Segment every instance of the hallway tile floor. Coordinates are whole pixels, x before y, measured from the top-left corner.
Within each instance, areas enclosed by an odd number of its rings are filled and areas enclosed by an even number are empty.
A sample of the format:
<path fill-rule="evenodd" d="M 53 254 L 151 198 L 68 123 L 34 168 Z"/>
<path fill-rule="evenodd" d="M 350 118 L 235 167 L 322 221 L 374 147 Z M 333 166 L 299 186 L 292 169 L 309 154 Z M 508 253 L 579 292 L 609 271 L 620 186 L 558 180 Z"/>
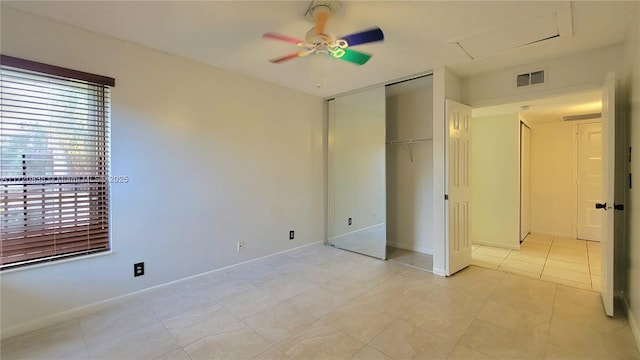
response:
<path fill-rule="evenodd" d="M 512 250 L 477 244 L 473 244 L 472 263 L 477 266 L 502 271 L 578 288 L 600 291 L 600 243 L 598 242 L 530 234 L 521 245 L 521 250 Z"/>

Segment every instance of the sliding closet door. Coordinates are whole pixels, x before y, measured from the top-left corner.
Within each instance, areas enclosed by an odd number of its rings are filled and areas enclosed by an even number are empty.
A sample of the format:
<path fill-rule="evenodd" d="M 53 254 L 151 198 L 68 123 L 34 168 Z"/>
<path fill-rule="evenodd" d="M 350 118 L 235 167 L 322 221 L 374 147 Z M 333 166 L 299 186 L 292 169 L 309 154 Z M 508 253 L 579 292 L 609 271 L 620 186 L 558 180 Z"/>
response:
<path fill-rule="evenodd" d="M 328 172 L 328 241 L 335 247 L 382 259 L 386 258 L 386 225 L 385 114 L 385 87 L 373 89 L 339 97 L 329 101 Z"/>

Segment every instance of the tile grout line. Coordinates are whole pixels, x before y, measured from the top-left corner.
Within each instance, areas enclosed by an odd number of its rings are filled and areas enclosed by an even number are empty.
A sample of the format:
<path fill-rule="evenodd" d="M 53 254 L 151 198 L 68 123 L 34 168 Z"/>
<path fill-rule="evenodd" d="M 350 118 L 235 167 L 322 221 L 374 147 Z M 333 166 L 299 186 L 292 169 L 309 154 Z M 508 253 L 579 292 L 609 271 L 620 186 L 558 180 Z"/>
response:
<path fill-rule="evenodd" d="M 587 252 L 587 263 L 589 274 L 589 285 L 591 290 L 593 290 L 593 281 L 592 277 L 591 270 L 589 247 L 586 241 L 585 240 L 585 244 Z"/>
<path fill-rule="evenodd" d="M 89 350 L 89 345 L 88 345 L 86 336 L 84 330 L 83 330 L 80 318 L 78 320 L 77 318 L 78 326 L 80 329 L 82 335 L 83 341 L 88 358 L 91 360 L 92 358 L 91 354 Z"/>
<path fill-rule="evenodd" d="M 446 358 L 448 358 L 452 353 L 466 335 L 471 327 L 471 326 L 475 320 L 484 321 L 476 318 L 480 314 L 489 301 L 491 297 L 495 292 L 502 281 L 504 281 L 505 276 L 506 272 L 502 271 L 502 276 L 498 282 L 484 302 L 483 306 L 477 312 L 467 327 L 465 331 L 453 347 L 447 354 Z M 494 357 L 472 348 L 472 350 L 477 351 L 483 354 L 492 358 Z M 499 269 L 494 271 L 500 271 Z"/>
<path fill-rule="evenodd" d="M 548 330 L 546 339 L 545 350 L 545 359 L 547 356 L 547 352 L 549 348 L 549 345 L 551 342 L 549 338 L 552 322 L 553 324 L 553 318 L 555 311 L 555 304 L 557 300 L 558 286 L 559 285 L 555 284 L 554 301 L 553 300 L 552 310 L 550 318 Z"/>
<path fill-rule="evenodd" d="M 504 270 L 498 270 L 501 265 L 506 259 L 511 252 L 512 250 L 509 249 L 509 253 L 500 262 L 500 264 L 494 265 L 494 264 L 482 261 L 476 260 L 479 263 L 487 265 L 487 267 L 479 266 L 481 267 L 492 270 L 502 271 Z M 478 245 L 477 249 L 474 251 L 472 251 L 472 255 L 474 253 L 482 247 L 494 248 L 498 248 L 493 246 L 485 245 Z M 495 258 L 500 258 L 497 256 L 489 255 L 485 254 L 481 254 L 481 255 Z M 473 260 L 473 255 L 472 257 L 472 262 Z M 495 268 L 492 267 L 495 266 Z"/>
<path fill-rule="evenodd" d="M 548 251 L 547 249 L 547 254 L 545 258 L 545 259 L 539 279 L 542 280 L 542 275 L 544 274 L 547 264 L 551 250 L 552 247 L 555 240 L 555 239 L 553 236 L 550 244 L 549 247 Z"/>
<path fill-rule="evenodd" d="M 503 259 L 498 266 L 498 269 L 500 269 L 500 268 L 504 262 L 511 253 L 514 250 L 510 249 L 506 256 Z"/>
<path fill-rule="evenodd" d="M 179 346 L 179 350 L 180 348 L 189 358 L 193 360 L 190 354 L 186 351 L 184 347 L 178 340 L 170 330 L 166 327 L 164 323 L 158 316 L 153 308 L 151 308 L 151 312 L 156 319 L 165 330 L 174 340 Z M 178 348 L 171 350 L 155 358 L 158 358 L 168 354 L 178 349 Z M 197 339 L 193 343 L 200 340 L 201 338 Z"/>

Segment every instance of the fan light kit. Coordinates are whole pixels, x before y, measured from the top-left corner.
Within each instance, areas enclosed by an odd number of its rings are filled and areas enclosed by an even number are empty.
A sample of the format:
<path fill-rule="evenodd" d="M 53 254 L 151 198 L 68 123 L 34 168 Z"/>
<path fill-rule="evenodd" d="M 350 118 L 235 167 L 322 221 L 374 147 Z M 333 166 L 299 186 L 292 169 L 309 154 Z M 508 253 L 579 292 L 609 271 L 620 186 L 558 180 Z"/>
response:
<path fill-rule="evenodd" d="M 325 33 L 325 25 L 331 14 L 339 8 L 340 4 L 334 1 L 313 1 L 306 13 L 306 17 L 314 21 L 316 25 L 308 31 L 303 41 L 299 39 L 271 32 L 263 34 L 263 39 L 268 39 L 282 41 L 294 44 L 299 47 L 305 49 L 282 57 L 269 60 L 273 63 L 279 64 L 292 59 L 312 55 L 328 55 L 334 58 L 344 60 L 359 65 L 363 65 L 370 59 L 372 55 L 354 50 L 349 47 L 384 40 L 384 35 L 381 29 L 377 27 L 344 36 L 334 37 Z"/>

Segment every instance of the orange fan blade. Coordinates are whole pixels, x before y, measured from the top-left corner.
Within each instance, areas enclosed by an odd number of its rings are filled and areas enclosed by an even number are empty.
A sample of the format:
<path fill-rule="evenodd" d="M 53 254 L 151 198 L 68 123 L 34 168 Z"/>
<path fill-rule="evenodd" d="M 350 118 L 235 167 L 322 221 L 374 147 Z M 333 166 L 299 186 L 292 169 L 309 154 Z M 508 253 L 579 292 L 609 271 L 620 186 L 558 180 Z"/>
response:
<path fill-rule="evenodd" d="M 321 11 L 316 15 L 316 19 L 315 34 L 317 35 L 324 34 L 324 29 L 330 13 L 327 11 Z"/>
<path fill-rule="evenodd" d="M 280 63 L 302 56 L 302 52 L 295 52 L 297 53 L 290 54 L 282 57 L 269 60 L 270 62 L 275 63 Z"/>

